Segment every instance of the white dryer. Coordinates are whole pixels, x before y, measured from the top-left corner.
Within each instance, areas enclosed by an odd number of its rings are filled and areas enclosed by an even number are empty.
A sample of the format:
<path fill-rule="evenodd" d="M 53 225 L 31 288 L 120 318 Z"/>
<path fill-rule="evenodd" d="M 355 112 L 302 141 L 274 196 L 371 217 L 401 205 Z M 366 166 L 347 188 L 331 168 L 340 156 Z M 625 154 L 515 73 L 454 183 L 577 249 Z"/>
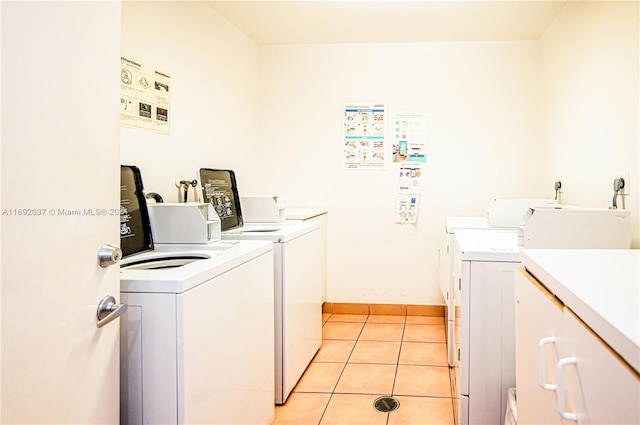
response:
<path fill-rule="evenodd" d="M 122 167 L 121 245 L 126 258 L 121 261 L 121 297 L 130 307 L 121 321 L 121 424 L 181 424 L 196 423 L 219 424 L 270 424 L 274 418 L 273 253 L 272 244 L 258 241 L 238 243 L 215 250 L 154 250 L 139 170 L 134 167 Z"/>
<path fill-rule="evenodd" d="M 275 404 L 284 403 L 320 347 L 322 340 L 322 289 L 323 267 L 323 237 L 320 223 L 315 221 L 285 221 L 274 223 L 244 223 L 234 171 L 229 170 L 201 169 L 199 174 L 204 200 L 214 205 L 219 213 L 222 223 L 222 240 L 256 240 L 269 241 L 273 243 L 275 297 L 274 301 L 275 329 Z"/>
<path fill-rule="evenodd" d="M 572 207 L 554 208 L 534 206 L 524 218 L 526 223 L 523 227 L 512 229 L 485 228 L 471 229 L 458 228 L 455 232 L 455 255 L 452 277 L 454 293 L 454 343 L 458 353 L 454 360 L 460 360 L 454 374 L 454 383 L 457 387 L 456 394 L 460 396 L 460 423 L 503 423 L 508 388 L 515 385 L 515 344 L 513 278 L 513 266 L 519 263 L 518 250 L 523 244 L 538 248 L 567 249 L 605 248 L 610 249 L 628 249 L 630 245 L 629 211 L 620 210 L 586 209 Z"/>
<path fill-rule="evenodd" d="M 447 335 L 448 360 L 449 366 L 454 367 L 457 361 L 457 353 L 455 347 L 455 312 L 454 283 L 452 277 L 454 261 L 453 250 L 455 233 L 459 229 L 509 229 L 518 231 L 518 242 L 521 246 L 524 241 L 524 234 L 523 227 L 528 217 L 527 212 L 532 208 L 543 206 L 551 208 L 566 208 L 566 206 L 558 206 L 556 200 L 550 199 L 496 199 L 488 206 L 486 217 L 446 217 L 445 226 L 441 232 L 440 251 L 439 274 L 438 278 L 441 292 L 445 301 L 447 321 L 446 327 Z"/>
<path fill-rule="evenodd" d="M 455 234 L 454 255 L 454 272 L 456 307 L 459 312 L 456 318 L 456 330 L 460 330 L 456 341 L 459 345 L 459 366 L 454 369 L 456 392 L 454 399 L 454 411 L 459 417 L 459 424 L 501 424 L 506 410 L 506 396 L 508 388 L 515 386 L 514 273 L 519 260 L 518 232 L 514 230 L 458 229 Z"/>
<path fill-rule="evenodd" d="M 300 220 L 304 221 L 311 220 L 320 222 L 323 242 L 322 251 L 322 302 L 326 302 L 327 276 L 327 246 L 328 224 L 328 211 L 326 208 L 318 207 L 292 207 L 286 206 L 285 219 L 289 221 L 293 221 Z"/>
<path fill-rule="evenodd" d="M 454 335 L 455 329 L 455 305 L 453 275 L 454 259 L 453 250 L 456 229 L 485 229 L 489 228 L 486 217 L 446 217 L 446 223 L 440 234 L 439 277 L 438 275 L 439 284 L 444 301 L 445 300 L 446 329 L 448 360 L 449 367 L 454 367 L 457 360 L 457 352 Z"/>

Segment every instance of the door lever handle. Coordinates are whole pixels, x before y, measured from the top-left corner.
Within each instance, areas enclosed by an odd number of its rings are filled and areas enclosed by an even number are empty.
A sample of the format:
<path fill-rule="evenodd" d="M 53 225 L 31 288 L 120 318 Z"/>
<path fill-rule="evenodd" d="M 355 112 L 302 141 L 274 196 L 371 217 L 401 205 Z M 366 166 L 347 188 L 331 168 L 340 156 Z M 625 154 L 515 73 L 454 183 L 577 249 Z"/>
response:
<path fill-rule="evenodd" d="M 126 312 L 129 306 L 125 303 L 121 304 L 117 304 L 116 300 L 112 295 L 107 295 L 99 302 L 97 310 L 97 319 L 98 317 L 97 327 L 100 328 L 111 322 Z"/>

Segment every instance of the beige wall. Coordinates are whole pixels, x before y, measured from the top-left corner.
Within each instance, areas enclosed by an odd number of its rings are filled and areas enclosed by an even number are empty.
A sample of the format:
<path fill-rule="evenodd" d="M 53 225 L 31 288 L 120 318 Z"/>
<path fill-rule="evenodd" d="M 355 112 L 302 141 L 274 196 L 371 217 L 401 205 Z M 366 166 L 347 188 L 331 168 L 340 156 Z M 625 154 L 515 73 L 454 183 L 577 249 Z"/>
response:
<path fill-rule="evenodd" d="M 443 302 L 437 285 L 439 229 L 447 215 L 484 215 L 487 207 L 495 197 L 530 197 L 553 196 L 553 181 L 546 182 L 539 178 L 539 54 L 537 42 L 482 42 L 478 43 L 428 43 L 406 44 L 265 46 L 261 48 L 261 108 L 262 126 L 263 189 L 277 193 L 290 205 L 317 205 L 328 207 L 328 268 L 327 301 L 438 304 Z M 395 223 L 395 202 L 399 165 L 391 163 L 384 171 L 356 171 L 342 169 L 342 110 L 344 102 L 360 102 L 387 102 L 389 120 L 394 112 L 413 111 L 424 113 L 427 118 L 427 161 L 424 168 L 418 219 L 416 225 Z M 387 124 L 387 133 L 391 141 L 392 125 Z"/>
<path fill-rule="evenodd" d="M 281 195 L 287 205 L 323 206 L 329 209 L 327 302 L 442 304 L 437 282 L 439 230 L 446 215 L 482 215 L 494 197 L 553 197 L 553 182 L 562 176 L 565 203 L 589 207 L 610 205 L 613 179 L 621 172 L 629 172 L 631 196 L 626 200 L 634 218 L 634 246 L 638 248 L 638 168 L 638 2 L 569 2 L 540 41 L 445 43 L 298 45 L 257 45 L 202 2 L 139 2 L 125 1 L 123 5 L 122 53 L 165 70 L 172 78 L 172 135 L 167 137 L 132 129 L 122 129 L 122 162 L 141 166 L 147 191 L 158 191 L 169 201 L 177 200 L 174 178 L 193 175 L 200 165 L 235 169 L 242 193 Z M 392 163 L 384 171 L 347 171 L 342 168 L 342 106 L 348 101 L 386 102 L 388 113 L 414 111 L 427 116 L 427 162 L 424 167 L 419 217 L 416 225 L 398 225 L 393 222 L 398 169 Z"/>
<path fill-rule="evenodd" d="M 122 163 L 141 167 L 146 192 L 159 192 L 169 203 L 178 201 L 178 192 L 174 185 L 176 178 L 195 178 L 199 167 L 230 168 L 236 170 L 241 188 L 251 188 L 257 159 L 255 148 L 258 142 L 259 51 L 256 44 L 200 1 L 123 1 L 122 6 L 122 54 L 162 70 L 171 77 L 171 136 L 166 136 L 136 129 L 121 128 Z"/>
<path fill-rule="evenodd" d="M 613 181 L 616 177 L 629 175 L 630 196 L 626 200 L 626 208 L 632 211 L 632 243 L 634 248 L 640 248 L 640 153 L 639 130 L 640 126 L 639 9 L 639 2 L 568 2 L 541 40 L 541 72 L 543 95 L 542 109 L 544 152 L 544 174 L 547 180 L 562 177 L 564 203 L 588 207 L 606 207 L 612 204 Z"/>

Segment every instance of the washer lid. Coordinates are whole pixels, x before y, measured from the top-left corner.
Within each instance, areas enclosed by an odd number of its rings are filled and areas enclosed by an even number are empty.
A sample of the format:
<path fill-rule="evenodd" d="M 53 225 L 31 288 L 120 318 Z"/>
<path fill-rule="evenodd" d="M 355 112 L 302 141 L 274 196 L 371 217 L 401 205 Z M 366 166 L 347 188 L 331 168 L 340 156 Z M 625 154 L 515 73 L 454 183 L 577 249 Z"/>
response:
<path fill-rule="evenodd" d="M 226 243 L 226 247 L 202 249 L 191 248 L 182 250 L 156 250 L 135 255 L 120 261 L 120 291 L 128 293 L 152 293 L 179 294 L 203 284 L 219 276 L 225 275 L 259 258 L 267 260 L 261 260 L 260 267 L 264 267 L 263 273 L 272 277 L 274 272 L 273 243 L 269 241 L 254 241 Z"/>
<path fill-rule="evenodd" d="M 201 168 L 199 172 L 201 188 L 204 201 L 212 204 L 220 219 L 221 223 L 221 230 L 223 231 L 243 226 L 243 222 L 239 196 L 234 171 L 230 170 L 221 170 L 206 168 Z"/>
<path fill-rule="evenodd" d="M 314 231 L 321 229 L 321 223 L 312 219 L 307 221 L 287 221 L 276 223 L 250 223 L 245 225 L 240 228 L 222 232 L 222 240 L 268 240 L 279 243 L 285 243 Z"/>
<path fill-rule="evenodd" d="M 120 218 L 120 241 L 122 253 L 124 258 L 142 252 L 153 250 L 153 244 L 150 223 L 140 170 L 135 166 L 131 166 L 121 165 L 121 172 Z"/>
<path fill-rule="evenodd" d="M 202 259 L 207 259 L 211 257 L 200 255 L 187 254 L 183 255 L 176 255 L 164 258 L 152 257 L 154 258 L 145 258 L 131 261 L 131 262 L 123 266 L 123 269 L 130 270 L 154 270 L 167 269 L 185 266 L 186 265 Z M 135 257 L 130 257 L 127 259 L 132 259 Z"/>

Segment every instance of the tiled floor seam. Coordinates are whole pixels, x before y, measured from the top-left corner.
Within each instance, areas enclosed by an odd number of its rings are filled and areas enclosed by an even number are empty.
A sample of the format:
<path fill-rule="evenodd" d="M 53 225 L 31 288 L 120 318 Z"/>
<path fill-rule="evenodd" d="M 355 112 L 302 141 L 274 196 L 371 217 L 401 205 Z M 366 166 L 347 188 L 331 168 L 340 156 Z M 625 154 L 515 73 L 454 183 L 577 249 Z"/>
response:
<path fill-rule="evenodd" d="M 404 336 L 406 328 L 406 315 L 405 317 L 405 321 L 403 327 L 403 329 L 400 342 L 400 347 L 396 364 L 396 369 L 390 395 L 394 396 L 395 391 L 395 387 L 398 373 L 398 369 L 400 362 L 400 357 L 402 352 L 402 348 L 404 341 Z"/>
<path fill-rule="evenodd" d="M 371 314 L 369 314 L 358 337 L 354 346 L 354 350 L 358 343 L 366 325 L 369 321 Z M 395 365 L 396 370 L 394 376 L 394 381 L 390 396 L 393 392 L 393 385 L 395 385 L 395 379 L 397 375 L 398 362 Z M 406 325 L 406 315 L 405 320 L 403 324 L 403 332 L 401 337 L 401 341 L 400 347 L 402 344 L 402 339 L 404 335 L 404 329 Z M 390 417 L 390 413 L 386 413 L 386 417 L 385 424 L 388 425 Z M 377 394 L 373 396 L 377 397 L 387 394 Z M 375 409 L 372 401 L 371 408 Z M 399 361 L 400 350 L 397 357 Z M 347 360 L 348 365 L 351 354 Z M 352 352 L 353 354 L 353 349 Z"/>
<path fill-rule="evenodd" d="M 368 323 L 371 316 L 369 313 L 366 318 L 361 329 L 356 338 L 353 346 L 350 351 L 339 377 L 335 384 L 318 422 L 318 425 L 321 423 L 335 394 L 366 395 L 370 395 L 374 396 L 373 394 L 351 393 L 335 393 L 339 382 L 342 377 L 358 343 L 361 339 L 366 323 Z M 404 343 L 409 341 L 404 341 L 404 338 L 407 324 L 405 315 L 402 333 L 400 341 L 400 347 L 395 365 L 395 371 L 393 383 L 390 395 L 396 397 L 395 392 L 396 383 L 402 350 Z M 451 405 L 452 413 L 455 417 L 455 411 L 453 407 L 454 399 L 454 393 L 450 397 L 430 396 L 408 395 L 401 395 L 401 397 L 422 398 L 445 398 L 451 400 Z M 391 417 L 389 412 L 387 415 L 385 423 L 388 425 Z M 323 326 L 328 322 L 332 315 L 331 315 L 323 322 Z M 452 385 L 451 379 L 453 378 L 449 372 L 450 389 Z M 413 341 L 416 342 L 422 342 L 429 343 L 429 341 Z M 371 408 L 375 410 L 372 400 Z M 329 363 L 343 363 L 341 362 L 326 362 Z M 381 364 L 393 364 L 391 363 L 378 363 Z M 381 394 L 376 396 L 387 395 L 385 394 Z M 363 364 L 372 364 L 370 363 L 361 363 Z"/>
<path fill-rule="evenodd" d="M 323 419 L 330 404 L 336 389 L 345 370 L 350 358 L 354 351 L 361 334 L 362 334 L 366 320 L 363 324 L 362 328 L 355 341 L 354 345 L 348 355 L 346 361 L 340 374 L 337 379 L 326 405 L 318 421 L 318 425 L 320 425 Z M 331 317 L 332 316 L 328 316 L 326 324 L 328 322 Z M 368 315 L 367 318 L 368 320 Z"/>
<path fill-rule="evenodd" d="M 405 343 L 404 339 L 404 335 L 406 328 L 407 322 L 406 324 L 406 317 L 404 325 L 402 337 L 401 341 L 400 350 L 398 354 L 398 361 L 396 367 L 396 373 L 394 377 L 394 381 L 391 396 L 397 397 L 395 390 L 395 386 L 399 367 L 400 363 L 400 358 L 402 351 L 403 344 Z M 455 410 L 453 405 L 454 401 L 454 394 L 451 394 L 451 397 L 442 397 L 445 398 L 449 398 L 451 401 L 451 410 L 454 417 L 454 424 L 455 422 Z M 449 377 L 449 384 L 451 389 L 452 384 L 451 379 L 451 375 L 452 374 L 448 373 Z M 387 425 L 389 421 L 389 415 L 387 419 Z M 447 364 L 447 370 L 449 368 Z"/>
<path fill-rule="evenodd" d="M 322 418 L 323 418 L 327 410 L 332 397 L 333 397 L 333 393 L 334 392 L 332 391 L 322 412 L 319 419 L 318 420 L 318 425 L 322 422 Z M 322 326 L 324 327 L 325 324 L 328 323 L 329 319 L 331 318 L 332 314 L 330 314 L 326 321 L 324 321 Z M 340 377 L 341 377 L 345 367 L 346 367 L 346 362 L 343 367 L 342 371 L 338 380 L 339 382 Z M 350 352 L 349 357 L 352 356 Z M 334 391 L 335 389 L 335 385 L 333 389 Z M 351 353 L 353 351 L 353 347 L 352 349 Z M 355 343 L 354 346 L 355 348 Z M 315 355 L 314 358 L 315 360 Z M 313 359 L 312 362 L 314 361 Z M 337 381 L 336 384 L 337 386 Z"/>
<path fill-rule="evenodd" d="M 398 355 L 396 363 L 396 367 L 392 386 L 390 396 L 395 397 L 394 392 L 395 394 L 395 386 L 398 373 L 398 370 L 400 362 L 400 357 L 402 352 L 402 348 L 404 343 L 404 336 L 406 328 L 407 323 L 406 322 L 406 315 L 403 325 L 403 329 L 400 341 L 400 348 L 398 352 Z M 385 424 L 388 425 L 391 417 L 391 412 L 387 413 L 387 418 Z"/>
<path fill-rule="evenodd" d="M 330 403 L 333 396 L 333 391 L 330 395 L 328 400 L 318 421 L 318 425 L 320 425 L 325 414 L 328 408 Z"/>

